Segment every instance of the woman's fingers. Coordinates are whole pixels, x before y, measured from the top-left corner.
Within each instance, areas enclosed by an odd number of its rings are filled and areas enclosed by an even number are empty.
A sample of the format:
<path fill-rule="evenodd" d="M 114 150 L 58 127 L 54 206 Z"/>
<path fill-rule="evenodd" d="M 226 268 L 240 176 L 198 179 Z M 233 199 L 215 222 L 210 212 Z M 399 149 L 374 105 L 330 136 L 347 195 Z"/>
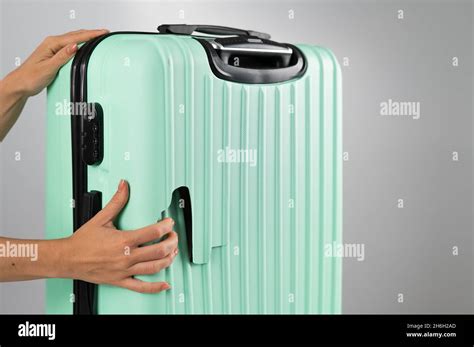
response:
<path fill-rule="evenodd" d="M 147 282 L 130 277 L 125 279 L 124 279 L 117 282 L 113 283 L 113 285 L 128 289 L 134 291 L 141 293 L 147 294 L 158 293 L 164 290 L 170 289 L 170 285 L 166 282 Z"/>
<path fill-rule="evenodd" d="M 77 43 L 77 44 L 88 41 L 94 38 L 105 34 L 109 32 L 108 30 L 104 29 L 100 29 L 96 30 L 81 30 L 74 32 L 69 33 L 58 36 L 58 42 L 64 46 L 73 43 Z"/>
<path fill-rule="evenodd" d="M 134 248 L 131 253 L 131 259 L 133 264 L 147 261 L 151 261 L 160 259 L 164 258 L 176 250 L 178 246 L 178 236 L 176 232 L 170 232 L 164 240 L 158 243 L 141 247 Z"/>
<path fill-rule="evenodd" d="M 128 201 L 129 195 L 128 183 L 124 180 L 120 180 L 117 191 L 106 206 L 94 216 L 92 220 L 96 223 L 101 225 L 105 225 L 110 223 L 114 220 L 124 207 Z"/>
<path fill-rule="evenodd" d="M 171 265 L 174 259 L 178 252 L 177 253 L 177 248 L 165 257 L 158 260 L 149 261 L 145 262 L 138 263 L 129 268 L 129 272 L 131 276 L 140 275 L 149 275 L 157 273 Z"/>
<path fill-rule="evenodd" d="M 45 47 L 55 54 L 64 47 L 71 44 L 79 44 L 90 40 L 94 38 L 108 33 L 108 30 L 104 29 L 96 30 L 82 30 L 67 33 L 62 35 L 55 36 L 51 36 L 45 39 L 44 44 Z"/>
<path fill-rule="evenodd" d="M 62 66 L 68 62 L 74 55 L 77 51 L 78 47 L 75 43 L 66 46 L 59 50 L 48 62 L 51 68 L 57 71 Z"/>
<path fill-rule="evenodd" d="M 167 234 L 173 231 L 174 221 L 170 218 L 165 218 L 165 219 L 157 223 L 147 226 L 143 228 L 128 232 L 127 233 L 130 242 L 130 246 L 138 246 L 149 242 L 158 240 Z"/>

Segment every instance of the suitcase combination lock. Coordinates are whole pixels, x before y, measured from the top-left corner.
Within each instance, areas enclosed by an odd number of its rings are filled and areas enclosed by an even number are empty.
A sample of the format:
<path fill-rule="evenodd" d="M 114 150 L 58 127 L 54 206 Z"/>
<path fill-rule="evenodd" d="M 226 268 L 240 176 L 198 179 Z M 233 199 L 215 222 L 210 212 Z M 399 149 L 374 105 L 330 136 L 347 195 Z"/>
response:
<path fill-rule="evenodd" d="M 96 103 L 88 105 L 88 114 L 82 117 L 82 123 L 81 146 L 83 162 L 89 165 L 95 165 L 100 163 L 103 158 L 103 110 L 100 104 Z"/>

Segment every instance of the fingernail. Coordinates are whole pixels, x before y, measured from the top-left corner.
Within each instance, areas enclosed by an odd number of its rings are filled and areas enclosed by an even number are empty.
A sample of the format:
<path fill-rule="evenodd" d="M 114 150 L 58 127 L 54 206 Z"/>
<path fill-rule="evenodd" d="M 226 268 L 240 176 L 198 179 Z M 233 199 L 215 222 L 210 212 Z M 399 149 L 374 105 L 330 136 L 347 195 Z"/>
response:
<path fill-rule="evenodd" d="M 76 45 L 78 44 L 74 44 L 70 46 L 69 46 L 67 50 L 69 54 L 71 54 L 77 51 L 78 46 Z"/>
<path fill-rule="evenodd" d="M 174 255 L 176 256 L 177 255 L 179 251 L 177 247 L 174 251 Z"/>
<path fill-rule="evenodd" d="M 168 217 L 169 220 L 172 225 L 175 225 L 175 221 L 171 218 Z"/>
<path fill-rule="evenodd" d="M 118 186 L 118 191 L 122 191 L 125 185 L 125 180 L 121 179 Z"/>
<path fill-rule="evenodd" d="M 163 290 L 168 290 L 172 287 L 167 283 L 164 283 L 163 286 Z"/>

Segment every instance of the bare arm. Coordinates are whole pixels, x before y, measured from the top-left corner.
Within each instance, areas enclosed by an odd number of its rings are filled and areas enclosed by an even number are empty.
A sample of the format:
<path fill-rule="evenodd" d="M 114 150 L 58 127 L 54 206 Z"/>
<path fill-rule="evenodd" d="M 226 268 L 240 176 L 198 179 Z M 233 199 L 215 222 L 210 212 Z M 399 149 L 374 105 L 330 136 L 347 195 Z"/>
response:
<path fill-rule="evenodd" d="M 21 89 L 20 84 L 15 81 L 18 78 L 12 74 L 8 77 L 0 81 L 0 141 L 4 141 L 3 140 L 18 118 L 27 100 L 27 97 Z"/>
<path fill-rule="evenodd" d="M 122 180 L 115 195 L 107 205 L 93 218 L 68 238 L 52 240 L 24 240 L 4 238 L 0 238 L 0 281 L 11 281 L 28 280 L 42 278 L 65 278 L 80 279 L 88 282 L 110 284 L 145 293 L 154 293 L 171 288 L 167 282 L 145 282 L 132 277 L 138 275 L 154 274 L 166 268 L 171 264 L 178 252 L 178 235 L 173 231 L 174 221 L 170 218 L 134 231 L 120 231 L 115 228 L 113 222 L 126 204 L 129 196 L 128 184 Z M 158 243 L 142 246 L 144 244 L 161 239 Z"/>
<path fill-rule="evenodd" d="M 60 239 L 56 240 L 32 240 L 16 239 L 0 237 L 0 281 L 12 281 L 29 280 L 43 278 L 60 277 L 61 272 L 60 267 L 64 246 L 65 240 Z"/>
<path fill-rule="evenodd" d="M 28 98 L 29 97 L 37 94 L 51 83 L 54 79 L 59 69 L 71 59 L 77 51 L 79 43 L 87 41 L 95 37 L 105 34 L 107 30 L 80 30 L 62 35 L 48 37 L 43 41 L 23 64 L 0 81 L 0 141 L 3 141 L 9 131 L 15 123 L 19 116 Z"/>
<path fill-rule="evenodd" d="M 129 190 L 126 182 L 122 180 L 116 193 L 109 203 L 94 217 L 68 238 L 53 240 L 23 240 L 0 237 L 0 281 L 14 281 L 53 277 L 77 279 L 95 283 L 105 283 L 144 293 L 156 293 L 171 287 L 165 282 L 146 282 L 134 278 L 135 275 L 154 274 L 169 266 L 178 252 L 177 234 L 173 230 L 174 222 L 168 218 L 160 222 L 136 230 L 124 232 L 116 229 L 113 222 L 128 201 Z M 0 140 L 1 142 L 18 118 L 28 98 L 37 94 L 52 82 L 61 66 L 68 62 L 74 55 L 77 50 L 77 44 L 106 33 L 106 30 L 81 30 L 62 35 L 50 37 L 43 41 L 27 60 L 17 69 L 0 81 Z M 160 242 L 150 245 L 144 245 L 151 241 L 160 240 Z"/>

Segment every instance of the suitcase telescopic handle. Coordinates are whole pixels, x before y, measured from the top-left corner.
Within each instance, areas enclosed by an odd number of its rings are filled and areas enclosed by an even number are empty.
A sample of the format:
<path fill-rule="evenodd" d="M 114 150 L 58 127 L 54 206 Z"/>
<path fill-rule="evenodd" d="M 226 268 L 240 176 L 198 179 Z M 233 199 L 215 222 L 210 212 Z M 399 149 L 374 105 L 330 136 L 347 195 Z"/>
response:
<path fill-rule="evenodd" d="M 208 25 L 201 25 L 179 24 L 164 24 L 157 27 L 159 33 L 168 34 L 188 35 L 199 36 L 219 37 L 240 36 L 250 36 L 259 38 L 264 39 L 271 39 L 269 34 L 251 30 L 240 29 L 236 28 L 222 26 Z"/>

